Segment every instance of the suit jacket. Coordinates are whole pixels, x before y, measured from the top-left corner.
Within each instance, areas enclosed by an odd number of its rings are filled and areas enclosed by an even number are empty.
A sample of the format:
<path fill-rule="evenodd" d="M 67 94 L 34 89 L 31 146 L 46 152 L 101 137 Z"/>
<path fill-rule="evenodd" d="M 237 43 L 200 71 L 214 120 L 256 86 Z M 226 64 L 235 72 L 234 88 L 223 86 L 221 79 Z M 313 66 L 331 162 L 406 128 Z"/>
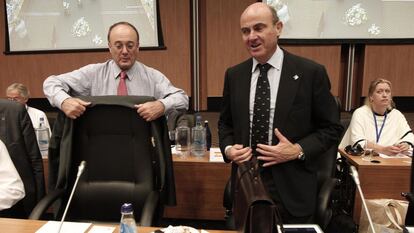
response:
<path fill-rule="evenodd" d="M 321 65 L 307 59 L 299 57 L 285 51 L 276 103 L 273 128 L 278 128 L 283 135 L 293 143 L 300 143 L 306 156 L 305 161 L 295 160 L 275 165 L 265 169 L 272 169 L 273 178 L 280 197 L 286 209 L 294 216 L 309 216 L 315 212 L 317 189 L 317 179 L 316 174 L 317 164 L 323 152 L 339 141 L 340 134 L 343 130 L 339 122 L 339 112 L 335 101 L 330 91 L 330 83 L 325 68 Z M 249 127 L 250 123 L 249 116 L 249 102 L 251 73 L 253 61 L 249 59 L 242 63 L 228 69 L 225 74 L 225 80 L 223 94 L 223 106 L 219 121 L 219 143 L 223 156 L 225 147 L 229 145 L 238 144 L 249 146 Z M 232 171 L 232 178 L 235 177 L 237 165 L 233 162 Z M 277 145 L 278 139 L 273 135 L 272 145 Z M 225 161 L 230 161 L 224 156 Z M 297 75 L 297 79 L 292 78 Z"/>
<path fill-rule="evenodd" d="M 22 200 L 25 213 L 20 217 L 27 217 L 33 208 L 37 203 L 45 194 L 45 189 L 42 158 L 38 146 L 34 130 L 29 116 L 24 105 L 19 103 L 7 100 L 0 100 L 0 137 L 5 144 L 9 152 L 11 158 L 24 184 L 25 192 L 25 198 Z"/>

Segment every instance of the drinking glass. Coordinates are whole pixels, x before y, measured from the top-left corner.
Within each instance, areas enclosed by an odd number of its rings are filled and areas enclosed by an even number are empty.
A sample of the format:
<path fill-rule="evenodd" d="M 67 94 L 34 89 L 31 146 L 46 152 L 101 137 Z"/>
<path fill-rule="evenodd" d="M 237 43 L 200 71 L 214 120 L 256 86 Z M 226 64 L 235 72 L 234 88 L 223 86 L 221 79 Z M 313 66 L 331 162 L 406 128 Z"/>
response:
<path fill-rule="evenodd" d="M 190 152 L 191 142 L 190 144 L 191 137 L 190 132 L 190 128 L 186 126 L 180 126 L 175 129 L 175 137 L 176 151 L 178 156 L 188 156 Z"/>
<path fill-rule="evenodd" d="M 364 151 L 362 155 L 362 160 L 367 161 L 369 162 L 373 160 L 373 150 L 368 148 L 368 140 L 364 140 L 364 146 L 363 144 Z"/>

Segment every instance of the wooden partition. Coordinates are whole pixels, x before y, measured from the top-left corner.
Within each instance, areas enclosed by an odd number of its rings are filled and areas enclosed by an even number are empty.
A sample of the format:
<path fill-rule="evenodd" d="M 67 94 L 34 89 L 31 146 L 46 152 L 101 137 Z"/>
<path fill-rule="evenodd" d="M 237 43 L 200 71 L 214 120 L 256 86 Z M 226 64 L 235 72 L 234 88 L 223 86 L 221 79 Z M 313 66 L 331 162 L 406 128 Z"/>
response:
<path fill-rule="evenodd" d="M 240 29 L 240 16 L 246 7 L 257 1 L 253 0 L 200 0 L 201 4 L 200 47 L 200 76 L 203 87 L 201 91 L 201 105 L 204 110 L 207 106 L 207 97 L 222 97 L 225 70 L 229 67 L 235 65 L 248 58 L 249 55 L 242 41 Z"/>
<path fill-rule="evenodd" d="M 377 78 L 384 78 L 392 82 L 392 92 L 394 96 L 414 96 L 414 89 L 412 85 L 414 77 L 414 45 L 366 45 L 364 55 L 364 63 L 362 88 L 362 96 L 366 96 L 368 91 L 369 85 L 371 81 Z"/>
<path fill-rule="evenodd" d="M 167 48 L 164 50 L 159 50 L 141 51 L 138 56 L 138 60 L 163 72 L 170 80 L 175 85 L 183 89 L 191 96 L 191 72 L 190 53 L 191 49 L 190 30 L 190 1 L 174 0 L 159 0 L 161 21 L 165 44 Z M 20 82 L 26 84 L 35 98 L 44 98 L 42 87 L 43 80 L 53 74 L 58 74 L 70 71 L 91 63 L 96 63 L 103 62 L 110 58 L 109 51 L 104 52 L 60 53 L 11 55 L 0 54 L 0 97 L 4 97 L 7 86 L 14 82 Z M 4 4 L 0 3 L 0 27 L 2 31 L 0 38 L 0 48 L 5 52 L 5 15 Z"/>
<path fill-rule="evenodd" d="M 315 61 L 325 66 L 331 83 L 331 91 L 334 96 L 342 96 L 342 85 L 340 85 L 342 81 L 341 72 L 341 45 L 304 45 L 300 46 L 296 45 L 281 45 L 281 47 L 292 53 Z"/>
<path fill-rule="evenodd" d="M 221 97 L 224 81 L 224 73 L 227 68 L 243 61 L 249 57 L 241 38 L 239 20 L 241 14 L 247 6 L 257 1 L 253 0 L 199 0 L 200 22 L 200 95 L 201 110 L 207 110 L 207 97 Z M 162 50 L 141 51 L 138 57 L 140 61 L 161 71 L 169 78 L 174 85 L 184 89 L 190 97 L 192 93 L 192 74 L 191 21 L 191 0 L 159 0 L 161 21 L 166 49 Z M 32 97 L 43 98 L 42 83 L 49 75 L 67 72 L 88 64 L 102 62 L 110 58 L 109 52 L 69 53 L 28 54 L 22 55 L 8 55 L 0 54 L 0 98 L 5 96 L 4 89 L 13 82 L 20 82 L 26 84 L 32 92 Z M 382 77 L 389 79 L 393 84 L 393 95 L 398 96 L 414 96 L 412 89 L 407 83 L 413 78 L 414 68 L 414 45 L 362 45 L 358 45 L 362 52 L 358 56 L 358 73 L 354 76 L 358 87 L 353 89 L 354 102 L 356 103 L 360 96 L 364 96 L 371 80 L 375 78 Z M 328 45 L 282 45 L 281 47 L 295 54 L 309 58 L 322 64 L 326 67 L 331 83 L 331 90 L 333 95 L 343 97 L 344 93 L 346 62 L 347 57 L 341 49 L 342 44 Z M 0 28 L 5 28 L 4 4 L 0 4 Z M 4 52 L 5 38 L 4 32 L 0 38 L 0 47 Z"/>

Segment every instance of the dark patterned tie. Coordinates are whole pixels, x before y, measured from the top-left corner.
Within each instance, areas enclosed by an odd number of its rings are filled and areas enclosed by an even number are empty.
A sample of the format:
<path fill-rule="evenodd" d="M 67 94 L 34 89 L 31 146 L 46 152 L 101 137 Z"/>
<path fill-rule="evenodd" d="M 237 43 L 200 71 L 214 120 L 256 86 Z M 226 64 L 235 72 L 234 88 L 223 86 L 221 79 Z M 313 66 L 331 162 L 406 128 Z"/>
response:
<path fill-rule="evenodd" d="M 253 119 L 251 133 L 251 147 L 253 150 L 253 154 L 257 157 L 256 148 L 258 143 L 264 144 L 268 144 L 269 127 L 270 107 L 270 87 L 267 73 L 271 66 L 271 65 L 267 63 L 263 65 L 259 64 L 256 66 L 260 69 L 260 73 L 257 82 L 255 97 L 254 106 Z"/>
<path fill-rule="evenodd" d="M 120 74 L 120 78 L 117 91 L 117 95 L 122 96 L 127 96 L 128 94 L 127 90 L 126 81 L 127 76 L 125 71 L 122 71 Z"/>

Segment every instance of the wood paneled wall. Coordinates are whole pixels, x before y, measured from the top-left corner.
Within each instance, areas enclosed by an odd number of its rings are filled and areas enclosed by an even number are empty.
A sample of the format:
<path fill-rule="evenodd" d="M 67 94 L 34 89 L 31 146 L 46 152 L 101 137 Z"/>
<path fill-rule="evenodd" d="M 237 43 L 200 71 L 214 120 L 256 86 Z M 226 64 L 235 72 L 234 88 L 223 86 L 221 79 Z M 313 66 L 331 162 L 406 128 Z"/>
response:
<path fill-rule="evenodd" d="M 331 83 L 331 93 L 335 96 L 342 96 L 341 75 L 341 45 L 310 45 L 306 46 L 288 45 L 280 45 L 285 49 L 290 52 L 297 55 L 302 56 L 315 61 L 325 66 Z"/>
<path fill-rule="evenodd" d="M 392 82 L 392 92 L 393 96 L 414 96 L 414 89 L 412 84 L 414 79 L 414 45 L 365 45 L 363 77 L 359 77 L 362 79 L 362 97 L 367 95 L 369 86 L 371 81 L 378 78 L 384 78 Z"/>
<path fill-rule="evenodd" d="M 201 0 L 202 4 L 201 10 L 202 18 L 200 42 L 201 65 L 200 70 L 202 83 L 206 83 L 206 88 L 202 93 L 202 98 L 222 96 L 225 70 L 229 67 L 237 64 L 250 57 L 242 42 L 240 30 L 240 16 L 247 6 L 256 1 L 252 0 Z M 206 107 L 206 100 L 201 106 Z"/>
<path fill-rule="evenodd" d="M 243 61 L 249 57 L 249 55 L 242 41 L 240 30 L 240 15 L 248 5 L 257 1 L 251 0 L 202 0 L 201 10 L 202 18 L 200 42 L 201 46 L 201 79 L 204 84 L 201 95 L 203 99 L 210 97 L 221 97 L 224 81 L 224 74 L 226 69 Z M 282 47 L 295 54 L 309 58 L 325 65 L 332 84 L 332 93 L 337 96 L 341 93 L 340 81 L 341 53 L 341 45 L 311 46 L 304 46 L 282 45 Z M 206 101 L 202 101 L 202 107 L 206 107 Z"/>
<path fill-rule="evenodd" d="M 244 9 L 256 0 L 199 0 L 200 17 L 200 84 L 201 110 L 207 110 L 207 97 L 221 97 L 225 70 L 229 67 L 239 63 L 249 57 L 241 38 L 239 22 L 239 18 Z M 162 50 L 141 51 L 138 57 L 140 61 L 161 71 L 169 78 L 174 85 L 184 89 L 190 97 L 192 92 L 191 41 L 191 11 L 190 6 L 191 0 L 159 0 L 162 27 L 166 49 Z M 67 72 L 88 64 L 102 62 L 111 57 L 108 52 L 90 52 L 86 53 L 61 53 L 18 55 L 8 55 L 0 54 L 0 97 L 5 97 L 5 88 L 13 82 L 25 83 L 32 92 L 32 97 L 43 98 L 42 83 L 49 75 Z M 414 45 L 365 45 L 365 49 L 360 58 L 362 71 L 358 75 L 358 82 L 363 84 L 358 89 L 354 89 L 354 96 L 360 96 L 365 94 L 370 81 L 378 77 L 388 78 L 393 84 L 393 95 L 398 96 L 414 96 L 413 90 L 407 83 L 413 78 L 414 68 Z M 344 69 L 346 64 L 343 60 L 344 56 L 341 52 L 341 45 L 281 45 L 281 47 L 295 54 L 309 58 L 323 64 L 326 68 L 331 82 L 333 95 L 343 97 L 343 85 L 345 78 Z M 4 4 L 0 4 L 0 28 L 5 29 Z M 5 39 L 4 32 L 0 37 L 0 47 L 4 52 Z"/>
<path fill-rule="evenodd" d="M 162 27 L 166 50 L 140 51 L 138 59 L 147 65 L 151 66 L 158 69 L 166 75 L 174 85 L 184 89 L 191 96 L 191 72 L 190 53 L 191 49 L 190 32 L 190 1 L 178 0 L 174 1 L 170 0 L 159 0 Z M 97 63 L 102 62 L 110 58 L 109 52 L 89 52 L 87 53 L 61 53 L 18 55 L 8 55 L 0 54 L 0 96 L 4 97 L 7 86 L 14 82 L 20 82 L 26 84 L 31 91 L 32 97 L 39 98 L 44 98 L 42 87 L 43 80 L 53 74 L 58 74 L 70 71 L 91 63 Z M 0 27 L 2 31 L 0 38 L 0 48 L 5 52 L 5 37 L 4 33 L 5 27 L 4 4 L 0 3 Z"/>

